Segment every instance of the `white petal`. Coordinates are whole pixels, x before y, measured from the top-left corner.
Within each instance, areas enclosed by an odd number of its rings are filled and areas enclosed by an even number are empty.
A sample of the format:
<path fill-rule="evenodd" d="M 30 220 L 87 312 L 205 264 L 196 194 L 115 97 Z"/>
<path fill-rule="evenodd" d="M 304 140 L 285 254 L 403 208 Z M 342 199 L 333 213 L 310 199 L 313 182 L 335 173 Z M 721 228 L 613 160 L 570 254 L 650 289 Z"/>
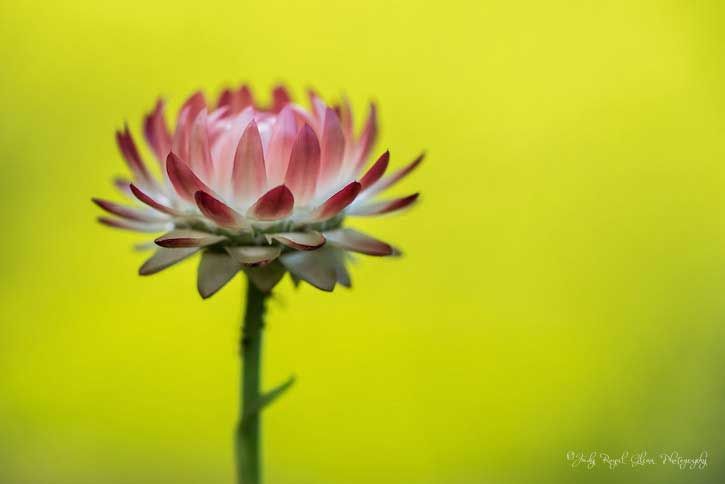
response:
<path fill-rule="evenodd" d="M 197 288 L 200 294 L 204 298 L 208 298 L 219 290 L 239 272 L 240 268 L 240 264 L 225 252 L 217 252 L 207 251 L 203 253 L 197 272 Z"/>

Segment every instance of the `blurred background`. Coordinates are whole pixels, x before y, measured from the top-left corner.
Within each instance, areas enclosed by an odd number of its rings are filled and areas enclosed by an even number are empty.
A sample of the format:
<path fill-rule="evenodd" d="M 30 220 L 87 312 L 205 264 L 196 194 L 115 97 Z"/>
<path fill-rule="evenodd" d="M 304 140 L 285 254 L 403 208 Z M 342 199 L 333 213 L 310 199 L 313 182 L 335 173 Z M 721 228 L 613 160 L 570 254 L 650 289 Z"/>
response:
<path fill-rule="evenodd" d="M 126 172 L 112 135 L 127 120 L 138 137 L 141 119 L 160 94 L 170 101 L 172 116 L 188 94 L 201 87 L 213 99 L 222 87 L 248 81 L 263 99 L 274 84 L 285 81 L 299 100 L 313 86 L 329 101 L 347 93 L 361 118 L 369 99 L 379 102 L 382 136 L 377 152 L 390 148 L 393 166 L 401 166 L 425 148 L 428 159 L 397 191 L 422 191 L 420 205 L 403 215 L 349 223 L 404 249 L 405 257 L 396 261 L 362 257 L 353 271 L 354 289 L 327 294 L 284 281 L 270 307 L 264 357 L 264 386 L 272 387 L 294 372 L 298 385 L 264 414 L 264 464 L 268 484 L 471 483 L 714 483 L 723 481 L 725 269 L 725 68 L 722 55 L 725 4 L 717 1 L 523 1 L 207 2 L 93 1 L 39 2 L 2 0 L 0 6 L 0 149 L 3 234 L 0 244 L 0 480 L 3 484 L 232 483 L 232 431 L 237 407 L 237 343 L 243 286 L 241 277 L 207 302 L 197 296 L 192 262 L 147 279 L 136 276 L 144 256 L 130 247 L 144 238 L 97 225 L 92 196 L 118 199 L 109 180 Z M 671 466 L 570 468 L 566 452 L 711 454 L 708 467 L 698 472 Z"/>

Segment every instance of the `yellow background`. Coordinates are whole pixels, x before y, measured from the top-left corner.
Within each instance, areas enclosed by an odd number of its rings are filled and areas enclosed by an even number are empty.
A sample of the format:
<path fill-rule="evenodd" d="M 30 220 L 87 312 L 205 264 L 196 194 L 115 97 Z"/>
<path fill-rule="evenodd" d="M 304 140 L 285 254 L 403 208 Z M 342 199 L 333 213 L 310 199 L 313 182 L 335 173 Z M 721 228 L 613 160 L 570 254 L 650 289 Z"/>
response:
<path fill-rule="evenodd" d="M 96 225 L 91 196 L 114 197 L 110 178 L 125 171 L 112 134 L 126 119 L 139 134 L 140 119 L 160 93 L 170 100 L 173 111 L 193 89 L 202 88 L 213 98 L 221 87 L 247 80 L 262 94 L 277 81 L 286 81 L 299 99 L 311 85 L 329 100 L 347 92 L 360 115 L 368 98 L 379 102 L 383 138 L 376 151 L 389 147 L 398 167 L 425 148 L 429 158 L 398 192 L 422 191 L 421 204 L 401 216 L 349 222 L 404 249 L 401 260 L 362 258 L 353 271 L 355 289 L 327 294 L 285 282 L 271 305 L 264 358 L 267 388 L 296 373 L 298 385 L 264 414 L 264 462 L 268 484 L 446 483 L 723 482 L 725 262 L 725 121 L 724 6 L 719 1 L 504 1 L 214 2 L 90 1 L 36 2 L 3 0 L 0 6 L 0 148 L 2 208 L 0 320 L 0 480 L 3 484 L 232 483 L 231 429 L 235 418 L 241 278 L 207 302 L 196 296 L 193 262 L 146 279 L 135 274 L 144 256 L 129 249 L 140 237 Z M 570 469 L 566 451 L 711 453 L 710 466 L 703 471 L 681 471 L 664 464 L 637 469 Z"/>

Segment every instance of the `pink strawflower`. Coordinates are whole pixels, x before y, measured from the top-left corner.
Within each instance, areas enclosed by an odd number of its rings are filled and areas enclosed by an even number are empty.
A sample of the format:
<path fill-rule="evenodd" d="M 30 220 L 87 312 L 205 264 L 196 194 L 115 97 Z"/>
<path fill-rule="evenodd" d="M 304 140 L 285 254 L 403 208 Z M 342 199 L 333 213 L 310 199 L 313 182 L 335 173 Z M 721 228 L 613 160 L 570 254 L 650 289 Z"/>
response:
<path fill-rule="evenodd" d="M 210 108 L 201 92 L 194 93 L 181 107 L 174 132 L 170 134 L 164 118 L 164 103 L 159 99 L 153 111 L 144 118 L 143 129 L 145 138 L 163 173 L 160 181 L 153 176 L 142 159 L 128 127 L 115 134 L 120 150 L 132 174 L 133 181 L 117 180 L 116 185 L 130 199 L 141 202 L 132 207 L 94 198 L 95 203 L 114 216 L 98 218 L 105 225 L 142 232 L 167 232 L 156 239 L 157 252 L 140 267 L 140 275 L 153 274 L 201 251 L 197 286 L 202 297 L 210 297 L 242 269 L 262 292 L 269 291 L 288 270 L 296 282 L 302 280 L 329 292 L 338 283 L 350 287 L 350 278 L 345 264 L 351 252 L 385 257 L 399 253 L 390 245 L 342 225 L 346 216 L 380 215 L 405 208 L 417 200 L 418 194 L 378 202 L 374 197 L 410 173 L 422 161 L 422 154 L 408 165 L 385 177 L 390 155 L 386 150 L 366 169 L 377 134 L 376 110 L 373 104 L 361 133 L 355 134 L 349 102 L 329 108 L 317 95 L 310 93 L 311 109 L 293 103 L 284 87 L 274 88 L 272 106 L 258 106 L 246 85 L 237 90 L 224 90 L 215 108 Z"/>

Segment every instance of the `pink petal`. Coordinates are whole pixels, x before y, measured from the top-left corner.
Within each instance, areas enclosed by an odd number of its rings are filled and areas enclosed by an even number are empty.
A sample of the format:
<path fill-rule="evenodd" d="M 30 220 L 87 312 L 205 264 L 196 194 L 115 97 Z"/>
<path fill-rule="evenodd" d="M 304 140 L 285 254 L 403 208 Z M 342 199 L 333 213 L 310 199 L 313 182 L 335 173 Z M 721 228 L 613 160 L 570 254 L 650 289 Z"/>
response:
<path fill-rule="evenodd" d="M 364 191 L 378 181 L 384 175 L 389 163 L 389 151 L 385 151 L 377 160 L 360 180 L 361 187 L 361 191 Z"/>
<path fill-rule="evenodd" d="M 320 172 L 320 183 L 324 186 L 337 181 L 340 171 L 345 149 L 345 140 L 340 121 L 334 110 L 326 108 L 324 112 L 324 117 L 321 141 Z"/>
<path fill-rule="evenodd" d="M 292 212 L 294 205 L 294 197 L 291 191 L 284 185 L 280 185 L 270 190 L 258 199 L 254 205 L 247 212 L 248 216 L 257 220 L 268 221 L 278 220 L 287 216 Z"/>
<path fill-rule="evenodd" d="M 225 227 L 232 227 L 237 228 L 244 225 L 243 217 L 234 210 L 213 196 L 203 191 L 197 191 L 195 194 L 195 199 L 198 207 L 204 215 L 219 225 Z"/>
<path fill-rule="evenodd" d="M 245 201 L 256 199 L 265 190 L 267 181 L 266 175 L 262 141 L 255 121 L 252 120 L 243 133 L 236 150 L 232 174 L 232 182 L 235 195 L 237 199 Z"/>
<path fill-rule="evenodd" d="M 289 104 L 279 114 L 272 128 L 267 155 L 265 158 L 266 162 L 267 176 L 270 184 L 275 185 L 282 183 L 288 166 L 291 151 L 297 135 L 297 127 L 293 107 Z"/>
<path fill-rule="evenodd" d="M 174 216 L 178 216 L 180 212 L 162 204 L 158 202 L 145 193 L 132 183 L 130 186 L 130 190 L 135 197 L 143 203 L 163 213 Z"/>
<path fill-rule="evenodd" d="M 352 149 L 354 141 L 353 124 L 353 115 L 350 103 L 347 97 L 343 97 L 339 109 L 339 117 L 341 121 L 341 124 L 346 141 L 346 149 Z"/>
<path fill-rule="evenodd" d="M 388 188 L 398 182 L 412 172 L 423 160 L 426 153 L 422 153 L 409 164 L 390 175 L 382 179 L 373 185 L 370 186 L 368 190 L 366 190 L 366 196 L 371 196 Z"/>
<path fill-rule="evenodd" d="M 159 232 L 168 229 L 170 224 L 166 223 L 161 224 L 157 223 L 151 224 L 151 223 L 131 221 L 106 217 L 99 217 L 98 220 L 100 223 L 108 226 L 125 230 L 148 233 Z"/>
<path fill-rule="evenodd" d="M 229 256 L 226 252 L 219 252 L 205 251 L 202 255 L 197 271 L 197 289 L 201 296 L 206 299 L 214 294 L 233 278 L 240 271 L 240 264 Z"/>
<path fill-rule="evenodd" d="M 198 191 L 203 191 L 208 193 L 212 192 L 194 173 L 189 166 L 172 152 L 168 154 L 166 166 L 168 176 L 171 183 L 179 196 L 188 201 L 194 202 L 194 194 Z"/>
<path fill-rule="evenodd" d="M 189 142 L 189 157 L 187 159 L 191 168 L 197 173 L 203 174 L 204 177 L 208 179 L 213 170 L 210 149 L 207 126 L 207 112 L 204 107 L 196 117 L 191 128 L 191 132 Z"/>
<path fill-rule="evenodd" d="M 154 242 L 161 247 L 172 248 L 201 247 L 209 246 L 222 241 L 227 238 L 220 235 L 215 235 L 210 233 L 186 229 L 176 229 L 157 238 Z"/>
<path fill-rule="evenodd" d="M 129 168 L 138 182 L 150 189 L 157 190 L 157 184 L 150 174 L 145 164 L 141 158 L 128 127 L 129 126 L 125 126 L 124 131 L 116 131 L 116 137 L 117 143 Z"/>
<path fill-rule="evenodd" d="M 371 102 L 370 111 L 367 120 L 359 139 L 353 157 L 353 170 L 352 174 L 355 175 L 362 169 L 373 147 L 377 137 L 377 110 L 375 104 Z"/>
<path fill-rule="evenodd" d="M 159 161 L 163 162 L 171 149 L 171 136 L 166 125 L 164 113 L 164 104 L 163 100 L 159 99 L 156 104 L 154 111 L 147 115 L 144 120 L 144 134 L 147 142 L 152 149 L 156 157 Z"/>
<path fill-rule="evenodd" d="M 139 270 L 139 274 L 143 276 L 154 274 L 179 262 L 187 258 L 195 253 L 199 250 L 199 247 L 192 247 L 188 248 L 179 248 L 175 249 L 161 248 L 157 248 L 155 254 L 143 264 Z"/>
<path fill-rule="evenodd" d="M 92 201 L 97 205 L 106 211 L 112 214 L 125 219 L 133 221 L 150 223 L 166 221 L 165 217 L 161 216 L 158 214 L 154 215 L 140 209 L 121 205 L 113 202 L 97 198 L 93 198 Z"/>
<path fill-rule="evenodd" d="M 131 198 L 133 194 L 130 187 L 131 181 L 124 178 L 118 177 L 113 180 L 113 184 L 120 193 L 127 197 Z"/>
<path fill-rule="evenodd" d="M 400 210 L 408 206 L 417 200 L 419 193 L 415 193 L 406 197 L 385 201 L 377 202 L 349 209 L 346 213 L 350 215 L 366 216 L 367 215 L 377 215 Z"/>
<path fill-rule="evenodd" d="M 269 237 L 291 248 L 299 250 L 313 250 L 318 248 L 325 244 L 325 238 L 321 233 L 314 231 L 308 232 L 299 232 L 279 233 L 273 234 Z"/>
<path fill-rule="evenodd" d="M 320 148 L 318 140 L 313 130 L 309 125 L 305 124 L 300 130 L 291 152 L 290 158 L 285 177 L 285 183 L 290 189 L 299 203 L 304 204 L 312 198 L 315 192 L 316 186 L 316 180 L 319 172 L 320 154 Z"/>
<path fill-rule="evenodd" d="M 291 97 L 288 92 L 284 86 L 278 86 L 274 88 L 272 94 L 273 102 L 271 110 L 276 113 L 280 112 L 283 108 L 291 102 Z"/>
<path fill-rule="evenodd" d="M 254 266 L 267 264 L 277 258 L 281 252 L 281 248 L 278 246 L 237 246 L 233 247 L 227 246 L 225 248 L 230 255 L 241 264 L 250 265 Z"/>
<path fill-rule="evenodd" d="M 353 181 L 332 196 L 319 207 L 312 212 L 310 219 L 314 221 L 323 221 L 332 218 L 353 202 L 361 190 L 361 184 L 355 181 Z"/>
<path fill-rule="evenodd" d="M 367 235 L 351 229 L 345 228 L 323 233 L 328 241 L 332 244 L 347 250 L 373 256 L 388 256 L 396 253 L 392 246 Z"/>
<path fill-rule="evenodd" d="M 202 110 L 206 109 L 206 102 L 202 93 L 197 91 L 186 101 L 180 110 L 175 133 L 172 139 L 172 145 L 171 150 L 183 159 L 188 159 L 189 155 L 189 141 L 192 124 Z"/>

